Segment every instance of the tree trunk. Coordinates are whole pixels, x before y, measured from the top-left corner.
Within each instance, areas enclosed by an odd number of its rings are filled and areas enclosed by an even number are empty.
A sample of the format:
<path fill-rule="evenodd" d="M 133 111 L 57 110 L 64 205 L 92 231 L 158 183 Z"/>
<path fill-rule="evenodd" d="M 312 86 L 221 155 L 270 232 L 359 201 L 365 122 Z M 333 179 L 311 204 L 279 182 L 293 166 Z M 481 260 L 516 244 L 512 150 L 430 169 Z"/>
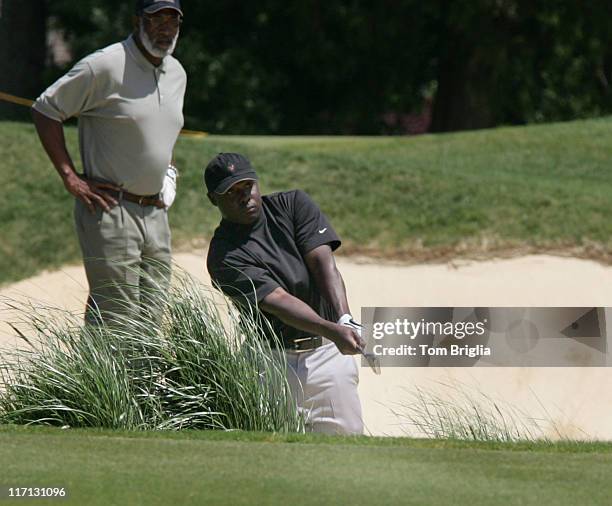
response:
<path fill-rule="evenodd" d="M 477 48 L 469 48 L 463 51 L 455 49 L 450 45 L 444 58 L 442 59 L 438 76 L 438 89 L 434 100 L 431 131 L 440 132 L 486 128 L 494 126 L 496 122 L 496 100 L 497 86 L 490 68 Z"/>

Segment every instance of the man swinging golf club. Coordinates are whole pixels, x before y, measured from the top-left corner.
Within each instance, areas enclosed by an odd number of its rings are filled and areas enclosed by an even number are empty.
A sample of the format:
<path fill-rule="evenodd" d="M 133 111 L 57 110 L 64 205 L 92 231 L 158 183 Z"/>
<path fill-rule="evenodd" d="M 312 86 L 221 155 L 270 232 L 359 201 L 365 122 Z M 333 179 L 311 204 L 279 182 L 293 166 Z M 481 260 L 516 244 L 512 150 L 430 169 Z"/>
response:
<path fill-rule="evenodd" d="M 236 302 L 238 306 L 261 311 L 283 343 L 287 363 L 287 377 L 299 410 L 304 413 L 308 430 L 332 434 L 360 434 L 364 431 L 358 390 L 358 367 L 352 355 L 360 353 L 364 344 L 357 329 L 352 326 L 344 282 L 336 266 L 333 252 L 342 244 L 327 218 L 305 192 L 296 190 L 262 196 L 259 189 L 258 178 L 248 159 L 237 153 L 220 153 L 205 168 L 205 182 L 210 200 L 220 211 L 222 218 L 209 247 L 207 266 L 213 283 Z"/>

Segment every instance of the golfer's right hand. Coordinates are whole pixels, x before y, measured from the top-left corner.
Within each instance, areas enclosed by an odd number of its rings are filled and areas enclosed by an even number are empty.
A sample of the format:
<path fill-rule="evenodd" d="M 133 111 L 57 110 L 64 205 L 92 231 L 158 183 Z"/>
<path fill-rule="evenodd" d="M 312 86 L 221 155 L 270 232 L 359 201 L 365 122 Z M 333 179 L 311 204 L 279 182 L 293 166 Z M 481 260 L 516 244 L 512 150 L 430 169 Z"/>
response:
<path fill-rule="evenodd" d="M 347 326 L 336 324 L 334 330 L 337 330 L 333 340 L 341 354 L 346 355 L 354 355 L 359 353 L 365 344 L 359 334 L 352 328 Z"/>
<path fill-rule="evenodd" d="M 74 173 L 64 179 L 64 183 L 67 190 L 74 196 L 82 201 L 88 208 L 91 213 L 94 213 L 96 205 L 100 206 L 103 210 L 108 212 L 113 207 L 117 205 L 117 201 L 104 190 L 109 190 L 120 191 L 120 188 L 110 183 L 102 183 L 90 180 Z"/>

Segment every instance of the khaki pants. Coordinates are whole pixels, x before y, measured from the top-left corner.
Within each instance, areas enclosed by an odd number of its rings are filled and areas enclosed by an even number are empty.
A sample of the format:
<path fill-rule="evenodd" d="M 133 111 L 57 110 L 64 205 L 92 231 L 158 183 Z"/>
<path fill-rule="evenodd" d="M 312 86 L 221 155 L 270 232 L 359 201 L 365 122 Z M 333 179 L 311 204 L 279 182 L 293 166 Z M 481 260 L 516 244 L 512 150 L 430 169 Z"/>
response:
<path fill-rule="evenodd" d="M 358 392 L 359 369 L 353 356 L 342 355 L 334 344 L 324 338 L 324 344 L 313 351 L 300 353 L 285 352 L 287 364 L 287 378 L 299 410 L 304 415 L 307 431 L 336 435 L 361 435 L 364 429 L 361 405 Z"/>
<path fill-rule="evenodd" d="M 95 213 L 90 213 L 87 207 L 78 198 L 75 205 L 75 216 L 76 228 L 83 256 L 85 269 L 89 285 L 89 296 L 86 314 L 86 322 L 94 324 L 99 323 L 98 313 L 104 321 L 109 322 L 114 315 L 127 316 L 137 315 L 144 311 L 157 311 L 152 302 L 160 299 L 146 296 L 151 293 L 164 293 L 169 285 L 171 261 L 170 234 L 168 223 L 167 211 L 153 206 L 144 207 L 132 202 L 122 201 L 108 212 L 103 212 L 97 205 Z"/>

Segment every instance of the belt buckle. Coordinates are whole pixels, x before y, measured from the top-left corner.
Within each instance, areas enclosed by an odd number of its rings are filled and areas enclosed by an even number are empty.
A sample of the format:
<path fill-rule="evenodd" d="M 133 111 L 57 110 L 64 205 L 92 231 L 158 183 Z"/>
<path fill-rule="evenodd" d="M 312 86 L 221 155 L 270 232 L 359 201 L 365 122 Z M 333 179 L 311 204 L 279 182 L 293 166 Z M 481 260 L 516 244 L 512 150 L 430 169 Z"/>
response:
<path fill-rule="evenodd" d="M 292 343 L 289 351 L 296 354 L 308 352 L 312 351 L 317 348 L 315 345 L 317 337 L 306 337 L 294 339 Z M 299 347 L 303 344 L 307 344 L 309 340 L 313 345 L 309 348 L 305 348 L 303 349 Z"/>
<path fill-rule="evenodd" d="M 143 205 L 143 201 L 145 197 L 144 196 L 140 196 L 138 200 L 138 204 L 142 206 Z"/>
<path fill-rule="evenodd" d="M 297 343 L 291 343 L 290 348 L 285 350 L 288 351 L 288 352 L 297 354 L 302 353 L 306 350 L 299 349 L 299 344 Z"/>

